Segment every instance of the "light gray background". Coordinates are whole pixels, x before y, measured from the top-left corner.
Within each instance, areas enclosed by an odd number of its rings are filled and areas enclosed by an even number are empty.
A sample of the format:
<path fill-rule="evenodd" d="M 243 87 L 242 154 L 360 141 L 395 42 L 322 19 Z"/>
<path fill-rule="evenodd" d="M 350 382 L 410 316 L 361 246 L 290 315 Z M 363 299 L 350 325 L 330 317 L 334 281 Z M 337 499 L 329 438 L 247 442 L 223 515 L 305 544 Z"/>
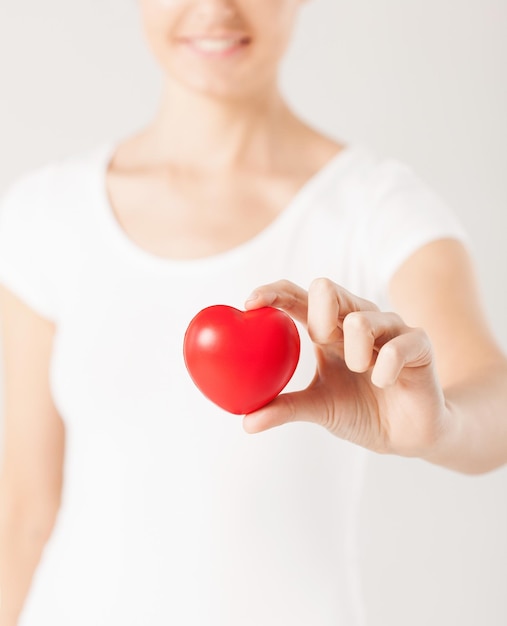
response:
<path fill-rule="evenodd" d="M 407 162 L 454 207 L 470 233 L 487 314 L 504 350 L 507 346 L 507 254 L 504 241 L 507 233 L 507 3 L 503 0 L 313 0 L 305 6 L 284 68 L 283 85 L 297 111 L 317 126 L 348 142 L 360 141 Z M 106 138 L 116 138 L 137 130 L 155 112 L 161 83 L 159 71 L 145 45 L 139 25 L 136 0 L 89 0 L 80 3 L 63 0 L 25 0 L 0 3 L 0 193 L 14 177 L 27 169 L 92 146 Z M 362 557 L 369 626 L 505 626 L 507 622 L 507 468 L 480 477 L 467 477 L 417 461 L 371 456 L 362 516 Z"/>

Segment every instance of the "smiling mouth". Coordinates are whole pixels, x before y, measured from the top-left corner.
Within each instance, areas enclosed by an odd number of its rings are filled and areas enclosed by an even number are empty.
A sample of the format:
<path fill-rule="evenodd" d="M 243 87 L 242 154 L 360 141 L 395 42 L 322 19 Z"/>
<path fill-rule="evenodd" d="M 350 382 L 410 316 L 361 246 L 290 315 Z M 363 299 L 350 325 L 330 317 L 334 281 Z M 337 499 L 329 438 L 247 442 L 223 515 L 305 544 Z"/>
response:
<path fill-rule="evenodd" d="M 232 55 L 243 49 L 250 44 L 250 38 L 243 36 L 224 36 L 222 37 L 191 37 L 183 38 L 182 42 L 199 54 L 206 56 L 219 57 L 223 57 Z"/>

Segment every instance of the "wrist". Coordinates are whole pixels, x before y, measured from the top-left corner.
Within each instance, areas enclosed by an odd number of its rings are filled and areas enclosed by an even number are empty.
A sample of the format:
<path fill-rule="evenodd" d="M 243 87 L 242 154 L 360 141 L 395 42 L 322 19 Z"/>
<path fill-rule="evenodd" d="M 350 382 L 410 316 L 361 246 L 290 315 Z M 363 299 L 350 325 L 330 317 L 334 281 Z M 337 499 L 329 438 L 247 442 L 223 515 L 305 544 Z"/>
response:
<path fill-rule="evenodd" d="M 458 406 L 446 399 L 434 440 L 425 452 L 420 457 L 421 459 L 434 464 L 460 471 L 465 471 L 461 466 L 462 455 L 460 452 L 463 433 L 463 423 L 461 413 Z"/>

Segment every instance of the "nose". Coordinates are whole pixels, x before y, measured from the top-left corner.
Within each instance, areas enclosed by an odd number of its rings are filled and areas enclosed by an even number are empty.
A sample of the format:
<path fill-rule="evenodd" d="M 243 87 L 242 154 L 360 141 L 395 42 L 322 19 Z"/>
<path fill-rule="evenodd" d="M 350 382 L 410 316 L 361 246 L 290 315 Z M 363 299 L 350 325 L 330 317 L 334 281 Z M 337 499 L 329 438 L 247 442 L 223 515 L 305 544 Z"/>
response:
<path fill-rule="evenodd" d="M 219 15 L 223 17 L 233 17 L 237 12 L 233 1 L 229 0 L 197 0 L 196 3 L 198 13 L 204 18 Z"/>

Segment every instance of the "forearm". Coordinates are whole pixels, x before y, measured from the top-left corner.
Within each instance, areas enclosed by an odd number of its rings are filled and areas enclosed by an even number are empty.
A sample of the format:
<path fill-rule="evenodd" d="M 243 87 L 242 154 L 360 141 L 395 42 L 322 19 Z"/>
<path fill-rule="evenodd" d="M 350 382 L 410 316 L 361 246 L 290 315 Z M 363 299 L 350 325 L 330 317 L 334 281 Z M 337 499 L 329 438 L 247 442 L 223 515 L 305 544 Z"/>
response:
<path fill-rule="evenodd" d="M 441 439 L 430 453 L 423 458 L 428 461 L 466 474 L 481 474 L 499 467 L 507 462 L 507 362 L 501 362 L 486 369 L 469 380 L 461 382 L 445 389 L 447 410 L 443 432 Z"/>
<path fill-rule="evenodd" d="M 47 523 L 34 523 L 35 518 L 24 515 L 3 514 L 0 523 L 0 626 L 12 626 L 16 625 L 29 589 L 34 572 L 40 559 L 41 553 L 49 535 Z"/>

